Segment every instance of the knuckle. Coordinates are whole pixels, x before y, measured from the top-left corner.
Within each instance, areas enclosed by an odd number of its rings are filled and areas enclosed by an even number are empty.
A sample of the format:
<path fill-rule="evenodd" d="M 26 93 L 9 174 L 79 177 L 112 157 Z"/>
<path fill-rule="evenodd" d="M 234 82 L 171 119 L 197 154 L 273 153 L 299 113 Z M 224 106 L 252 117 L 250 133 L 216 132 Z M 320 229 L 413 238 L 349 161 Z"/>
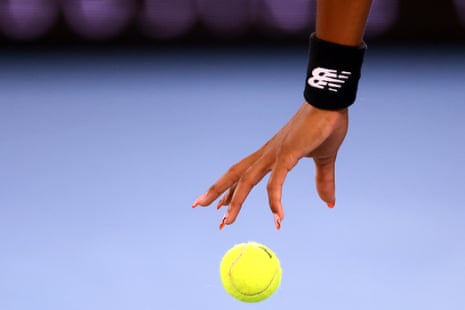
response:
<path fill-rule="evenodd" d="M 250 174 L 246 174 L 241 177 L 240 182 L 241 186 L 242 186 L 246 188 L 250 188 L 256 185 L 257 182 L 254 177 Z"/>
<path fill-rule="evenodd" d="M 214 184 L 208 189 L 208 193 L 212 194 L 210 195 L 219 196 L 221 193 L 219 187 L 217 184 Z"/>
<path fill-rule="evenodd" d="M 277 185 L 275 181 L 274 181 L 271 177 L 267 183 L 266 188 L 268 193 L 270 194 L 274 192 L 277 187 Z"/>
<path fill-rule="evenodd" d="M 281 185 L 281 184 L 276 178 L 272 177 L 270 177 L 267 183 L 266 188 L 269 194 L 270 193 L 275 192 L 275 191 L 280 189 Z"/>
<path fill-rule="evenodd" d="M 237 163 L 233 165 L 227 170 L 227 174 L 231 176 L 231 177 L 235 179 L 239 177 L 241 172 L 241 167 L 240 163 Z"/>
<path fill-rule="evenodd" d="M 274 182 L 270 179 L 267 183 L 266 186 L 267 192 L 270 193 L 273 191 L 276 186 L 275 186 Z"/>
<path fill-rule="evenodd" d="M 291 170 L 297 163 L 298 161 L 298 156 L 293 154 L 288 154 L 286 155 L 281 155 L 279 158 L 280 163 L 281 161 L 282 166 L 286 168 L 287 171 Z"/>
<path fill-rule="evenodd" d="M 323 157 L 315 157 L 314 160 L 316 164 L 323 166 L 328 166 L 332 165 L 335 161 L 335 156 L 325 156 Z"/>

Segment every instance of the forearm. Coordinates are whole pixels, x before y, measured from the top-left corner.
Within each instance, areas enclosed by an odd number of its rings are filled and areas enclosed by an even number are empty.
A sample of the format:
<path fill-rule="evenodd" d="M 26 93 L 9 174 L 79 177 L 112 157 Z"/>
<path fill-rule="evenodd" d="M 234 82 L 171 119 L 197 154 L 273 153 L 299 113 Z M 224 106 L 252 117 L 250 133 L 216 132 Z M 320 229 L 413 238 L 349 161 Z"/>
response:
<path fill-rule="evenodd" d="M 358 46 L 362 43 L 365 27 L 369 12 L 372 0 L 318 0 L 317 5 L 316 36 L 320 39 L 344 45 L 354 46 Z"/>

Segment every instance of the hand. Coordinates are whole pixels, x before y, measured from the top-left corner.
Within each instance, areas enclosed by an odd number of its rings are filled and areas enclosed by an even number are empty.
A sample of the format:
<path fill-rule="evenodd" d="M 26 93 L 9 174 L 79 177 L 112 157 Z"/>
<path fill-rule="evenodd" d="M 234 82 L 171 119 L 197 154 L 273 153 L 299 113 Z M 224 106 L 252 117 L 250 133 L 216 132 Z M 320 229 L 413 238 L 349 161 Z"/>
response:
<path fill-rule="evenodd" d="M 303 157 L 312 157 L 316 167 L 316 186 L 319 196 L 331 209 L 335 205 L 335 163 L 337 152 L 345 137 L 348 126 L 348 110 L 330 111 L 318 109 L 304 102 L 299 109 L 286 125 L 282 128 L 266 143 L 256 151 L 235 164 L 204 193 L 197 198 L 192 206 L 194 208 L 198 206 L 208 206 L 221 195 L 225 193 L 217 205 L 217 210 L 224 206 L 229 206 L 220 224 L 220 229 L 234 222 L 246 198 L 251 190 L 266 174 L 270 173 L 267 189 L 269 204 L 274 216 L 275 227 L 279 230 L 284 217 L 284 213 L 281 201 L 283 184 L 288 173 L 298 162 Z"/>

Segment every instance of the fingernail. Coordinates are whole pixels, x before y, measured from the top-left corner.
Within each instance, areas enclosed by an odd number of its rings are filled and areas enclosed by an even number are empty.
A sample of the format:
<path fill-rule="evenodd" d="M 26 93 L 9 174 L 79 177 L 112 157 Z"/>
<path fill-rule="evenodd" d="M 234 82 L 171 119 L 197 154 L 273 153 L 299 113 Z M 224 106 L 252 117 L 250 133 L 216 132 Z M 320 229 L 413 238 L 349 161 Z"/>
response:
<path fill-rule="evenodd" d="M 197 199 L 196 199 L 192 205 L 192 208 L 195 208 L 199 206 L 200 204 L 201 199 L 202 199 L 205 194 L 200 195 Z"/>
<path fill-rule="evenodd" d="M 224 216 L 219 226 L 219 229 L 222 230 L 223 229 L 225 225 L 225 221 L 227 217 L 225 216 Z"/>
<path fill-rule="evenodd" d="M 224 198 L 223 198 L 218 202 L 217 209 L 217 210 L 221 209 L 222 205 L 223 207 Z"/>
<path fill-rule="evenodd" d="M 334 208 L 335 204 L 336 203 L 332 203 L 328 202 L 327 205 L 329 208 Z"/>
<path fill-rule="evenodd" d="M 280 230 L 281 226 L 281 221 L 280 217 L 276 214 L 274 214 L 274 218 L 275 226 L 277 230 Z"/>

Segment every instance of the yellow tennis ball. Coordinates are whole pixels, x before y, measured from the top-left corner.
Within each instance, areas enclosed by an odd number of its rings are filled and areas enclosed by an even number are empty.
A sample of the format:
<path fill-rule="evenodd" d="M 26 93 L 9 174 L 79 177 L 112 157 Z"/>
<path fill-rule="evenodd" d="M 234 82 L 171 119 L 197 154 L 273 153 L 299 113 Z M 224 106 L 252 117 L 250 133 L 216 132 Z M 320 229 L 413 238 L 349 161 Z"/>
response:
<path fill-rule="evenodd" d="M 233 297 L 244 302 L 259 302 L 271 296 L 278 288 L 281 281 L 282 271 L 279 260 L 275 253 L 265 245 L 255 242 L 239 243 L 227 251 L 223 257 L 220 266 L 220 276 L 224 289 Z"/>

